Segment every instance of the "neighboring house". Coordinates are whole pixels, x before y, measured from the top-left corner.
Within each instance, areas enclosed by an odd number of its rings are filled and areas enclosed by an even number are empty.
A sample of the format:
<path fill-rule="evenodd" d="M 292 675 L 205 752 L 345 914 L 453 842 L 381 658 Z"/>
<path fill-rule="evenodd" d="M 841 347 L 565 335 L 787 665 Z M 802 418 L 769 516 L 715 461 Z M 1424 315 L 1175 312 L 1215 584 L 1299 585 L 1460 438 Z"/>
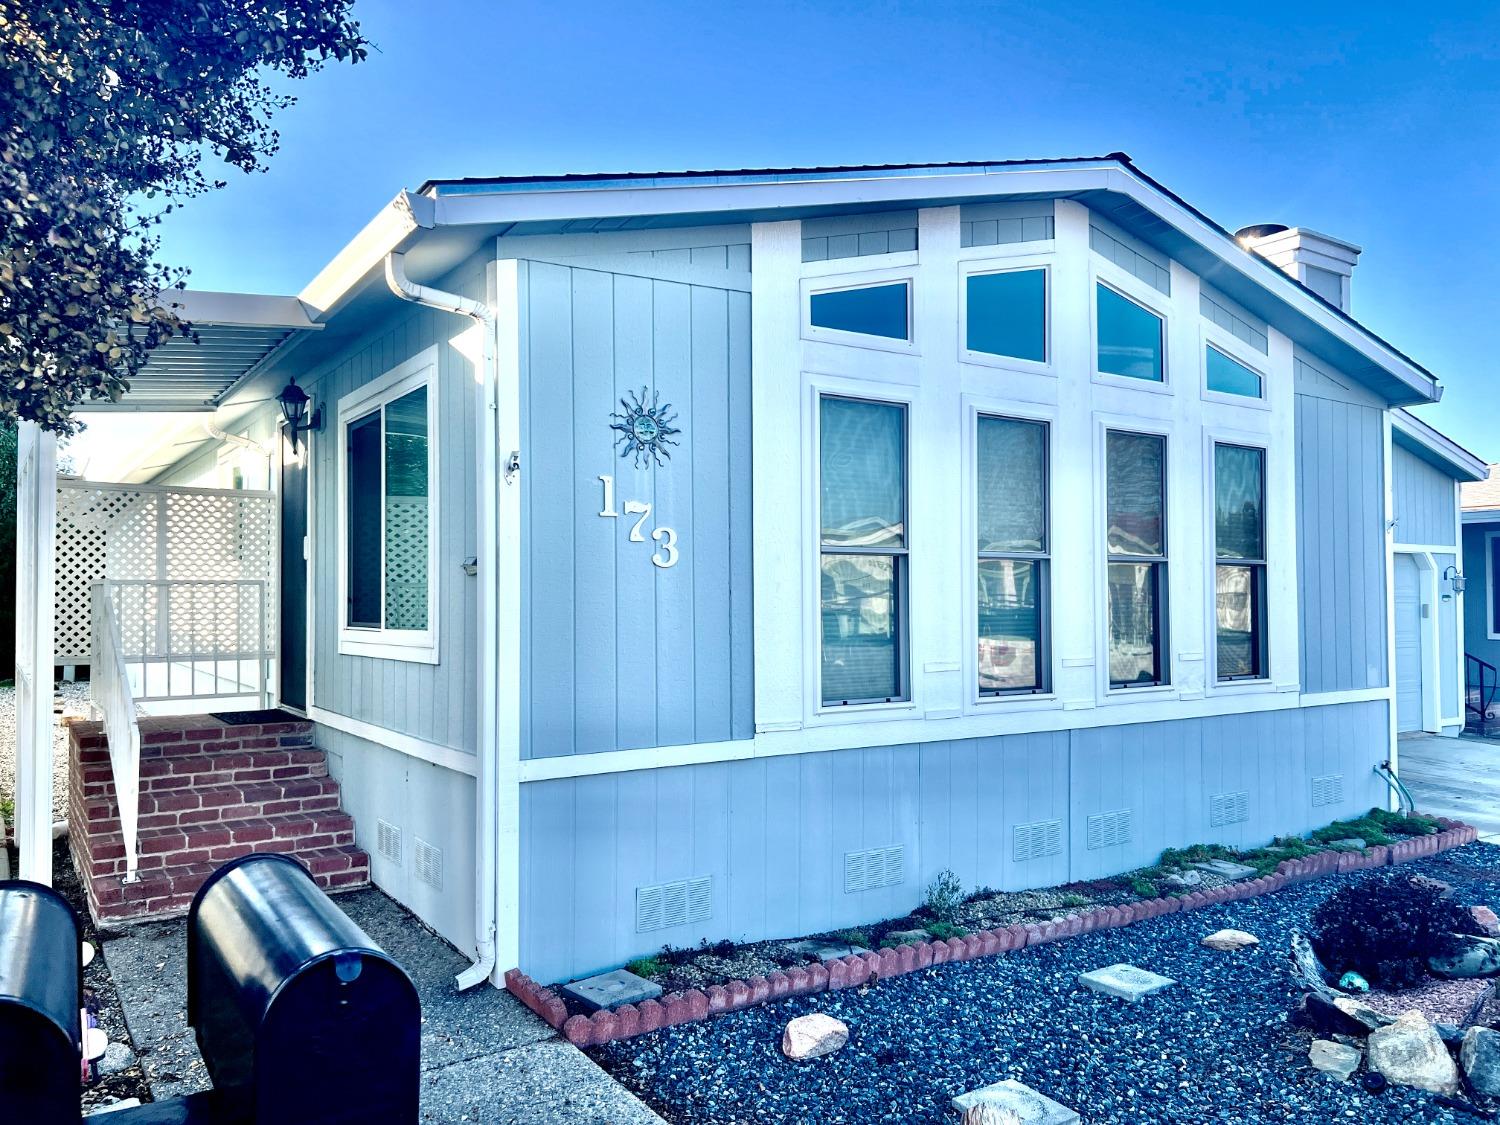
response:
<path fill-rule="evenodd" d="M 1464 633 L 1466 653 L 1466 699 L 1471 717 L 1480 721 L 1500 716 L 1500 611 L 1500 497 L 1500 476 L 1492 463 L 1488 479 L 1464 484 L 1461 491 L 1463 566 L 1468 582 L 1464 606 Z"/>
<path fill-rule="evenodd" d="M 294 301 L 219 295 L 194 319 L 213 347 L 175 362 L 221 383 L 191 390 L 222 428 L 263 442 L 281 514 L 276 701 L 311 718 L 378 882 L 495 975 L 516 964 L 542 980 L 593 972 L 662 946 L 826 931 L 907 912 L 944 867 L 967 884 L 1014 889 L 1104 876 L 1153 862 L 1163 848 L 1197 841 L 1255 844 L 1386 803 L 1397 725 L 1452 732 L 1460 721 L 1453 486 L 1484 468 L 1398 409 L 1438 400 L 1436 379 L 1346 312 L 1356 248 L 1304 229 L 1252 228 L 1239 240 L 1120 157 L 966 165 L 435 181 L 397 197 Z M 320 430 L 275 441 L 275 397 L 293 377 L 321 412 Z M 216 438 L 156 480 L 226 484 Z M 1407 617 L 1417 632 L 1417 709 L 1405 717 Z M 170 365 L 136 390 L 144 406 L 175 401 Z"/>

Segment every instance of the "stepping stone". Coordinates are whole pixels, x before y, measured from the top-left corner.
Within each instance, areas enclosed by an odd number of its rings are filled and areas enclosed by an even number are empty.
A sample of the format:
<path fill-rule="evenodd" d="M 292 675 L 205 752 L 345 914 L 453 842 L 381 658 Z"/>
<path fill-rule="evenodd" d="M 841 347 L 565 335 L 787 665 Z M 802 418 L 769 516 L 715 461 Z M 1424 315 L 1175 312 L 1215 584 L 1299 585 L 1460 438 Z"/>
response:
<path fill-rule="evenodd" d="M 864 946 L 832 942 L 822 942 L 810 940 L 801 940 L 790 944 L 786 947 L 792 952 L 803 955 L 816 955 L 820 961 L 825 962 L 863 953 L 868 951 Z"/>
<path fill-rule="evenodd" d="M 1176 980 L 1127 964 L 1117 964 L 1079 975 L 1078 983 L 1089 990 L 1116 997 L 1132 1002 L 1176 984 Z"/>
<path fill-rule="evenodd" d="M 885 941 L 904 944 L 925 942 L 931 940 L 931 936 L 926 930 L 914 929 L 912 930 L 893 931 L 886 934 Z"/>
<path fill-rule="evenodd" d="M 1257 876 L 1254 868 L 1245 865 L 1223 860 L 1216 859 L 1196 863 L 1192 866 L 1198 869 L 1231 881 L 1236 881 Z"/>
<path fill-rule="evenodd" d="M 1050 1099 L 1018 1081 L 1007 1079 L 976 1090 L 953 1097 L 951 1107 L 961 1115 L 977 1104 L 982 1103 L 1013 1112 L 1024 1125 L 1079 1125 L 1081 1119 L 1078 1113 Z"/>
<path fill-rule="evenodd" d="M 575 1000 L 591 1011 L 612 1008 L 628 1003 L 636 1003 L 648 999 L 654 999 L 662 995 L 662 987 L 624 969 L 620 969 L 572 982 L 561 989 L 563 995 Z"/>

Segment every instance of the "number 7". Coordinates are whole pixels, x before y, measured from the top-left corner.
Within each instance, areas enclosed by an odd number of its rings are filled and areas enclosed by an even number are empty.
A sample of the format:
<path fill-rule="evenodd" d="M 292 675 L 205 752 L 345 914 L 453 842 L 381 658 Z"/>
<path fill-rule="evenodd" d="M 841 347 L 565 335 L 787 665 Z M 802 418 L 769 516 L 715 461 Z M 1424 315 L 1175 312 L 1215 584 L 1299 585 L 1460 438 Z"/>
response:
<path fill-rule="evenodd" d="M 645 502 L 633 500 L 629 500 L 624 503 L 624 511 L 627 515 L 640 514 L 640 519 L 636 521 L 629 534 L 629 540 L 633 542 L 642 542 L 646 541 L 641 529 L 649 517 L 652 510 L 652 504 Z"/>

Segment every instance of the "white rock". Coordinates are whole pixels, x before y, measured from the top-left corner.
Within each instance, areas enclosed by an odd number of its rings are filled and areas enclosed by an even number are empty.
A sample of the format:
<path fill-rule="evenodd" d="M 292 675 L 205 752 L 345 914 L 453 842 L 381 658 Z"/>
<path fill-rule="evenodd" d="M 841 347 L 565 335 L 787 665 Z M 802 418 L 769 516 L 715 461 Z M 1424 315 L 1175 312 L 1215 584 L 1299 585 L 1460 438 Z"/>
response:
<path fill-rule="evenodd" d="M 1313 1067 L 1321 1071 L 1332 1074 L 1342 1080 L 1348 1080 L 1358 1069 L 1363 1056 L 1361 1050 L 1328 1040 L 1317 1040 L 1312 1043 L 1309 1053 L 1309 1058 Z"/>
<path fill-rule="evenodd" d="M 1436 1093 L 1451 1095 L 1458 1090 L 1458 1072 L 1453 1060 L 1437 1032 L 1419 1011 L 1412 1010 L 1402 1014 L 1388 1026 L 1372 1031 L 1367 1040 L 1369 1065 L 1393 1083 L 1410 1086 Z"/>
<path fill-rule="evenodd" d="M 988 1102 L 978 1102 L 963 1113 L 961 1125 L 1024 1125 L 1022 1118 L 1013 1110 Z"/>
<path fill-rule="evenodd" d="M 1236 951 L 1241 949 L 1258 945 L 1260 940 L 1248 932 L 1232 929 L 1222 929 L 1203 938 L 1200 944 L 1211 949 L 1222 951 Z"/>
<path fill-rule="evenodd" d="M 794 1062 L 817 1058 L 834 1052 L 845 1046 L 849 1037 L 849 1029 L 843 1022 L 822 1013 L 814 1013 L 792 1019 L 785 1029 L 782 1041 L 782 1052 Z"/>
<path fill-rule="evenodd" d="M 98 1068 L 101 1074 L 107 1075 L 119 1073 L 133 1065 L 136 1061 L 136 1055 L 128 1046 L 120 1042 L 110 1042 L 103 1055 L 98 1061 Z"/>

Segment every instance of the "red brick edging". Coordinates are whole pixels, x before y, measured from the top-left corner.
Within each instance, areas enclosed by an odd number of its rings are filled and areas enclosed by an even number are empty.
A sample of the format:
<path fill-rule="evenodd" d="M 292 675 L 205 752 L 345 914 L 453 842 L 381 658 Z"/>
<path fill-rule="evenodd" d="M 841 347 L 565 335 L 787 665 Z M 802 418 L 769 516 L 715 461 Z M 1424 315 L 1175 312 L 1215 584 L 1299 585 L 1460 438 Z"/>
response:
<path fill-rule="evenodd" d="M 1172 897 L 1161 897 L 1118 906 L 1100 907 L 1053 922 L 1009 926 L 951 939 L 908 944 L 773 973 L 747 981 L 735 980 L 703 990 L 693 989 L 586 1015 L 570 1015 L 554 989 L 542 986 L 516 968 L 505 973 L 506 988 L 575 1046 L 598 1045 L 776 999 L 853 987 L 945 963 L 972 960 L 1097 930 L 1114 928 L 1145 919 L 1255 897 L 1330 874 L 1377 868 L 1422 858 L 1476 841 L 1477 828 L 1437 817 L 1444 830 L 1432 835 L 1406 838 L 1393 845 L 1370 847 L 1365 853 L 1325 851 L 1305 858 L 1283 860 L 1272 875 Z"/>

